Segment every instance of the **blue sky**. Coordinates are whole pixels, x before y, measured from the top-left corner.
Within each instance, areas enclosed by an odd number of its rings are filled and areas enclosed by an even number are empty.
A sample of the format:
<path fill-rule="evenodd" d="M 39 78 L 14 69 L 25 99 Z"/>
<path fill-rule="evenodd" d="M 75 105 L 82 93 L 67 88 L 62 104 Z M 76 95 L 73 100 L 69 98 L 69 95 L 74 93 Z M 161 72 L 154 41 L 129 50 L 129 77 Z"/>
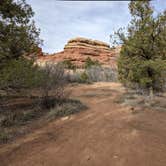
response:
<path fill-rule="evenodd" d="M 110 40 L 109 35 L 119 28 L 122 27 L 126 27 L 130 20 L 130 14 L 128 8 L 128 1 L 68 1 L 43 0 L 42 0 L 26 0 L 32 7 L 35 13 L 34 19 L 37 27 L 41 28 L 41 33 L 40 37 L 44 40 L 43 46 L 42 47 L 44 52 L 51 53 L 61 51 L 68 40 L 75 37 L 85 37 L 98 40 L 104 41 L 108 43 Z M 166 0 L 154 0 L 152 3 L 158 13 L 166 9 Z"/>

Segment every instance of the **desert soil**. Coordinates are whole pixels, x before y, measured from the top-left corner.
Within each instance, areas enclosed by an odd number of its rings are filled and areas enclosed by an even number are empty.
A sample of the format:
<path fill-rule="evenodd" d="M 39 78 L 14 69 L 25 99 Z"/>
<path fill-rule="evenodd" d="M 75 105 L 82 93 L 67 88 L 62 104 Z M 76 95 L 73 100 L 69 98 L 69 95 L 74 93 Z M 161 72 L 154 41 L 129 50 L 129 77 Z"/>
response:
<path fill-rule="evenodd" d="M 72 97 L 76 98 L 80 100 L 89 107 L 87 110 L 77 114 L 55 120 L 40 128 L 35 130 L 31 133 L 24 136 L 9 144 L 3 145 L 0 146 L 0 165 L 3 166 L 166 166 L 166 112 L 161 111 L 143 110 L 141 109 L 134 113 L 131 107 L 115 102 L 119 96 L 123 94 L 125 90 L 119 83 L 97 83 L 90 85 L 80 85 L 72 87 Z"/>

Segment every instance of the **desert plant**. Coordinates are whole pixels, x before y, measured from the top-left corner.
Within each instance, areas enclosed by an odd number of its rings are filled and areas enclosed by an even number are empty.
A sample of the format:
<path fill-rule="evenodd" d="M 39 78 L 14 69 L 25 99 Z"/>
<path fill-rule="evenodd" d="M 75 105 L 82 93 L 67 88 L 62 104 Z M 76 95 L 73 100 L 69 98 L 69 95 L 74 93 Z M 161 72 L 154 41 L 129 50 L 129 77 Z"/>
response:
<path fill-rule="evenodd" d="M 69 99 L 65 101 L 64 100 L 63 104 L 60 105 L 56 107 L 51 109 L 49 113 L 48 117 L 52 118 L 66 116 L 76 113 L 77 113 L 86 109 L 88 108 L 78 100 L 75 100 Z"/>
<path fill-rule="evenodd" d="M 113 81 L 111 82 L 116 81 L 117 81 L 117 73 L 116 69 L 109 68 L 105 67 L 97 66 L 93 66 L 90 68 L 86 69 L 86 72 L 88 76 L 89 81 L 91 82 L 95 82 L 104 81 L 108 82 Z"/>
<path fill-rule="evenodd" d="M 9 137 L 8 133 L 4 132 L 6 131 L 0 130 L 0 143 L 6 143 L 8 141 Z"/>
<path fill-rule="evenodd" d="M 20 122 L 23 116 L 23 112 L 15 112 L 13 113 L 9 113 L 1 122 L 1 126 L 6 127 L 8 127 L 18 124 L 18 122 Z"/>
<path fill-rule="evenodd" d="M 64 76 L 64 70 L 63 65 L 59 64 L 56 65 L 52 63 L 47 63 L 44 68 L 41 69 L 42 74 L 41 77 L 40 89 L 42 94 L 42 97 L 43 101 L 42 101 L 45 106 L 45 107 L 49 108 L 50 106 L 53 107 L 54 105 L 55 100 L 60 100 L 65 98 L 65 93 L 64 89 L 66 82 L 66 80 Z M 50 95 L 50 91 L 52 91 L 53 95 L 51 97 Z"/>
<path fill-rule="evenodd" d="M 66 76 L 66 80 L 71 83 L 78 82 L 76 83 L 81 83 L 81 79 L 80 78 L 81 72 L 78 72 L 76 69 L 76 71 L 72 73 L 68 73 Z"/>
<path fill-rule="evenodd" d="M 103 69 L 99 66 L 91 66 L 91 67 L 86 69 L 86 72 L 88 76 L 88 79 L 92 82 L 97 82 L 102 80 L 101 76 L 102 78 L 102 73 Z"/>
<path fill-rule="evenodd" d="M 107 68 L 108 67 L 104 68 L 104 73 L 105 81 L 112 82 L 117 82 L 118 80 L 118 73 L 117 69 Z"/>
<path fill-rule="evenodd" d="M 61 63 L 64 65 L 64 68 L 74 70 L 76 69 L 76 65 L 74 63 L 73 64 L 71 60 L 65 60 Z"/>
<path fill-rule="evenodd" d="M 85 61 L 84 67 L 86 68 L 86 69 L 91 67 L 94 66 L 100 66 L 101 65 L 98 60 L 92 60 L 89 56 Z"/>
<path fill-rule="evenodd" d="M 80 78 L 80 83 L 88 83 L 89 81 L 89 79 L 87 73 L 85 71 L 81 73 Z"/>
<path fill-rule="evenodd" d="M 44 114 L 45 111 L 34 109 L 30 110 L 22 111 L 24 110 L 17 112 L 19 111 L 13 112 L 9 112 L 7 113 L 9 114 L 5 115 L 4 116 L 0 123 L 0 126 L 5 127 L 11 127 L 15 125 L 23 125 L 27 123 L 29 121 L 36 119 L 38 117 L 39 117 Z"/>
<path fill-rule="evenodd" d="M 117 76 L 118 78 L 118 73 L 116 69 L 114 69 L 106 67 L 98 66 L 95 65 L 83 70 L 77 70 L 74 72 L 68 74 L 66 78 L 69 82 L 70 82 L 87 83 L 103 81 L 110 82 L 116 82 L 118 80 Z"/>
<path fill-rule="evenodd" d="M 28 60 L 24 58 L 20 58 L 16 60 L 14 60 L 8 61 L 8 62 L 4 68 L 2 70 L 1 68 L 0 77 L 0 89 L 3 90 L 4 90 L 9 93 L 10 91 L 10 90 L 18 92 L 19 91 L 26 88 L 33 88 L 37 86 L 40 82 L 40 72 L 38 67 L 34 65 L 33 66 L 33 61 Z"/>

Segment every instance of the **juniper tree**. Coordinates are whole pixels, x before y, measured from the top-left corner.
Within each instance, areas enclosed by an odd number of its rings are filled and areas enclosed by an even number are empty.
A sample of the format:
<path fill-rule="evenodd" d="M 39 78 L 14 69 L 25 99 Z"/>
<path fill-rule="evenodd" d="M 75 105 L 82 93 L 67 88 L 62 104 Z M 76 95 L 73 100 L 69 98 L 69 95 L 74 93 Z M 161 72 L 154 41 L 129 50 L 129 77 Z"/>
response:
<path fill-rule="evenodd" d="M 18 1 L 12 0 L 1 0 L 0 3 L 0 65 L 1 67 L 9 61 L 13 59 L 17 59 L 21 56 L 33 52 L 41 41 L 39 38 L 39 31 L 40 30 L 36 29 L 34 21 L 30 19 L 33 17 L 34 13 L 32 10 L 31 6 L 27 4 L 25 0 L 16 0 Z"/>
<path fill-rule="evenodd" d="M 120 53 L 120 57 L 118 63 L 118 67 L 119 77 L 120 81 L 126 85 L 132 86 L 138 84 L 139 88 L 148 89 L 151 94 L 153 93 L 153 90 L 162 90 L 165 83 L 166 71 L 166 12 L 160 13 L 154 17 L 154 10 L 151 5 L 150 1 L 143 1 L 131 1 L 129 4 L 129 8 L 132 18 L 132 19 L 127 29 L 127 36 L 120 28 L 116 34 L 120 39 L 122 43 L 122 48 Z"/>
<path fill-rule="evenodd" d="M 0 0 L 0 89 L 5 89 L 5 90 L 13 88 L 16 90 L 17 89 L 24 87 L 32 86 L 33 84 L 32 82 L 36 80 L 36 76 L 34 74 L 36 71 L 36 67 L 34 67 L 32 62 L 24 58 L 26 54 L 28 55 L 37 50 L 38 46 L 41 42 L 39 38 L 39 30 L 35 26 L 35 24 L 32 18 L 34 14 L 30 5 L 27 4 L 25 0 Z"/>

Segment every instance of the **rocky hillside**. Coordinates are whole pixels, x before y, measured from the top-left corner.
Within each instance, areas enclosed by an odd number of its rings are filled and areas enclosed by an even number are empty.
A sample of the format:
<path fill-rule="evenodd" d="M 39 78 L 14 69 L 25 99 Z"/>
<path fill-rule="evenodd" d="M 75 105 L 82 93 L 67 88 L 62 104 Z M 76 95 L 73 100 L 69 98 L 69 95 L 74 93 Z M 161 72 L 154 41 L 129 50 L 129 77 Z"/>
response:
<path fill-rule="evenodd" d="M 118 55 L 119 55 L 120 47 L 114 48 L 116 49 L 110 48 L 109 44 L 105 43 L 100 41 L 94 40 L 78 37 L 79 38 L 76 38 L 69 40 L 65 46 L 63 51 L 49 55 L 45 56 L 44 55 L 42 56 L 40 55 L 37 60 L 37 63 L 41 65 L 44 65 L 46 61 L 56 62 L 54 63 L 60 62 L 64 60 L 71 60 L 76 66 L 81 67 L 84 65 L 85 60 L 89 57 L 93 60 L 98 60 L 101 64 L 105 66 L 109 66 L 113 68 L 116 68 L 116 63 Z"/>

